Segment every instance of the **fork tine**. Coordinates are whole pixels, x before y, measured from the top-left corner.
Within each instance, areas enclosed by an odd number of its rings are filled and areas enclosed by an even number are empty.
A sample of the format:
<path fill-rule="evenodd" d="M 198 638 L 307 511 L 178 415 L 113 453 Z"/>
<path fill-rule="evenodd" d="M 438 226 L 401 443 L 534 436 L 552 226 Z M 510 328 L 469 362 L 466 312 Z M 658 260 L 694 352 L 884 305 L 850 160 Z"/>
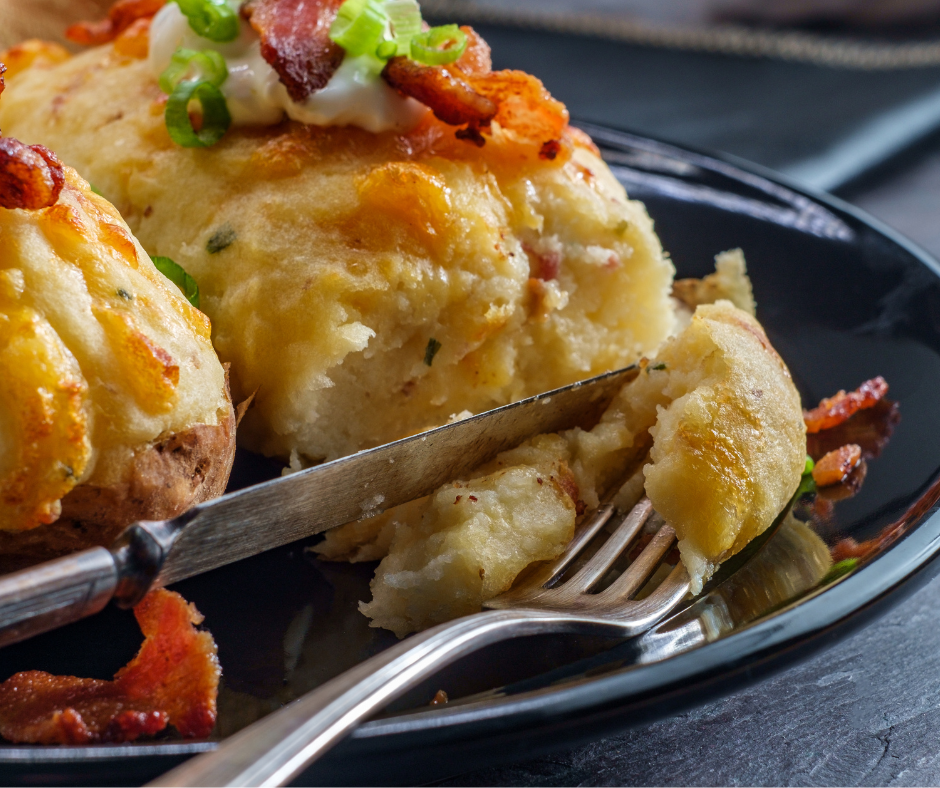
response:
<path fill-rule="evenodd" d="M 625 547 L 632 541 L 652 512 L 652 505 L 648 497 L 644 496 L 625 517 L 601 548 L 595 554 L 573 577 L 557 590 L 564 592 L 565 597 L 585 592 L 600 579 L 620 555 Z"/>
<path fill-rule="evenodd" d="M 650 542 L 624 572 L 606 589 L 598 595 L 604 603 L 613 603 L 624 601 L 642 587 L 661 560 L 671 547 L 675 539 L 675 531 L 668 525 L 663 525 Z"/>
<path fill-rule="evenodd" d="M 610 518 L 614 511 L 614 507 L 608 504 L 600 507 L 581 524 L 572 540 L 562 554 L 552 561 L 542 566 L 515 588 L 513 592 L 525 592 L 540 589 L 558 577 L 597 534 Z"/>

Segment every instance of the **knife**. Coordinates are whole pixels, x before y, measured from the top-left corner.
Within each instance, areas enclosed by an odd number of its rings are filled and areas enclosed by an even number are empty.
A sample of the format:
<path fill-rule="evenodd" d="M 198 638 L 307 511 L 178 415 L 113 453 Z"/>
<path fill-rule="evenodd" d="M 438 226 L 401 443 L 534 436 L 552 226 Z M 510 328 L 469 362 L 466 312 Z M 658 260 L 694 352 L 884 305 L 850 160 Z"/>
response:
<path fill-rule="evenodd" d="M 532 436 L 578 426 L 592 427 L 622 386 L 637 376 L 639 369 L 633 366 L 577 383 L 438 428 L 228 494 L 198 506 L 170 521 L 138 521 L 124 530 L 111 548 L 93 548 L 0 577 L 0 646 L 11 644 L 101 611 L 113 598 L 120 607 L 134 607 L 151 588 L 164 586 L 351 521 L 361 519 L 428 494 Z"/>

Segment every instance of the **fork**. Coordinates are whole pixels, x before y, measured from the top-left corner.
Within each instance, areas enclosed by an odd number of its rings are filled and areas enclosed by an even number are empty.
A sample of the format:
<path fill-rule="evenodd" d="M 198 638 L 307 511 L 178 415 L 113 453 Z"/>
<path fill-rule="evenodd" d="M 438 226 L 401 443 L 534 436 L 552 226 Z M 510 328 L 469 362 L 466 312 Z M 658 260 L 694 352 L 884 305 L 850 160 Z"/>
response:
<path fill-rule="evenodd" d="M 606 589 L 591 593 L 643 528 L 654 509 L 645 496 L 630 511 L 622 511 L 606 503 L 582 521 L 575 536 L 562 555 L 519 580 L 509 591 L 484 603 L 487 610 L 430 628 L 385 650 L 225 740 L 213 752 L 197 756 L 153 781 L 150 786 L 278 786 L 286 784 L 352 730 L 358 723 L 442 667 L 475 650 L 505 639 L 548 633 L 599 634 L 626 638 L 642 633 L 666 616 L 688 594 L 691 582 L 681 561 L 644 600 L 631 599 L 645 584 L 675 541 L 675 532 L 664 523 L 634 561 Z M 558 581 L 605 526 L 612 532 L 600 548 L 568 580 Z"/>

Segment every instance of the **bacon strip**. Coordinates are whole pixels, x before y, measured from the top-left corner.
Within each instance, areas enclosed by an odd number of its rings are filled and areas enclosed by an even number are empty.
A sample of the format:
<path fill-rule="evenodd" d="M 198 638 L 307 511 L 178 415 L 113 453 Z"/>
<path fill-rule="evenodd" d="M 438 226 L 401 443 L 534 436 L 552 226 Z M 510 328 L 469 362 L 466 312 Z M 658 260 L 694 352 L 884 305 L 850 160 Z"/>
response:
<path fill-rule="evenodd" d="M 344 50 L 329 38 L 329 29 L 343 0 L 250 0 L 242 6 L 241 12 L 261 38 L 261 53 L 265 60 L 274 68 L 294 102 L 302 102 L 313 93 L 325 87 L 343 60 Z"/>
<path fill-rule="evenodd" d="M 479 129 L 485 128 L 494 120 L 522 140 L 534 143 L 550 154 L 568 123 L 568 114 L 564 105 L 552 98 L 538 79 L 521 71 L 492 71 L 489 47 L 472 28 L 465 26 L 460 28 L 468 37 L 468 46 L 459 60 L 451 66 L 425 66 L 401 57 L 391 59 L 382 74 L 392 87 L 428 106 L 437 118 L 449 125 L 469 127 L 457 135 L 481 145 Z"/>
<path fill-rule="evenodd" d="M 153 17 L 165 4 L 166 0 L 117 0 L 111 8 L 106 19 L 95 22 L 79 22 L 66 29 L 65 36 L 75 43 L 88 46 L 100 45 L 113 41 L 122 33 L 139 19 Z"/>
<path fill-rule="evenodd" d="M 834 397 L 823 399 L 817 407 L 803 414 L 808 433 L 814 433 L 834 427 L 844 422 L 860 410 L 871 408 L 888 393 L 888 385 L 882 376 L 861 383 L 858 389 L 848 394 L 842 389 Z"/>
<path fill-rule="evenodd" d="M 12 138 L 0 138 L 0 207 L 7 208 L 39 209 L 49 207 L 56 203 L 65 181 L 63 168 L 54 153 L 41 145 L 28 146 Z"/>
<path fill-rule="evenodd" d="M 383 78 L 394 88 L 428 106 L 437 118 L 448 125 L 459 126 L 470 124 L 475 127 L 486 126 L 496 117 L 498 107 L 496 103 L 478 93 L 467 80 L 440 66 L 426 66 L 404 57 L 396 57 L 390 60 L 383 72 Z"/>
<path fill-rule="evenodd" d="M 203 617 L 178 594 L 161 589 L 149 594 L 134 610 L 145 640 L 137 656 L 110 681 L 51 675 L 40 671 L 18 673 L 0 685 L 0 734 L 9 741 L 45 744 L 80 744 L 90 742 L 123 742 L 154 734 L 171 724 L 185 737 L 207 737 L 212 730 L 216 717 L 216 702 L 220 673 L 215 642 L 209 632 L 198 632 L 194 627 Z"/>

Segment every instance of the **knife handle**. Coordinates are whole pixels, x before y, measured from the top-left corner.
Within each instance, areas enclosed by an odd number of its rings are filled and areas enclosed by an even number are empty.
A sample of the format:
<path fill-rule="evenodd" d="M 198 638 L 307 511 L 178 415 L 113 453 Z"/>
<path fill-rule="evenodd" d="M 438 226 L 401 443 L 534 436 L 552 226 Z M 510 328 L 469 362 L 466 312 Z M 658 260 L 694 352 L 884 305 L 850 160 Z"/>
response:
<path fill-rule="evenodd" d="M 113 596 L 119 581 L 119 570 L 113 554 L 105 548 L 97 547 L 54 560 L 0 577 L 0 647 L 20 641 L 90 615 L 101 610 Z"/>

